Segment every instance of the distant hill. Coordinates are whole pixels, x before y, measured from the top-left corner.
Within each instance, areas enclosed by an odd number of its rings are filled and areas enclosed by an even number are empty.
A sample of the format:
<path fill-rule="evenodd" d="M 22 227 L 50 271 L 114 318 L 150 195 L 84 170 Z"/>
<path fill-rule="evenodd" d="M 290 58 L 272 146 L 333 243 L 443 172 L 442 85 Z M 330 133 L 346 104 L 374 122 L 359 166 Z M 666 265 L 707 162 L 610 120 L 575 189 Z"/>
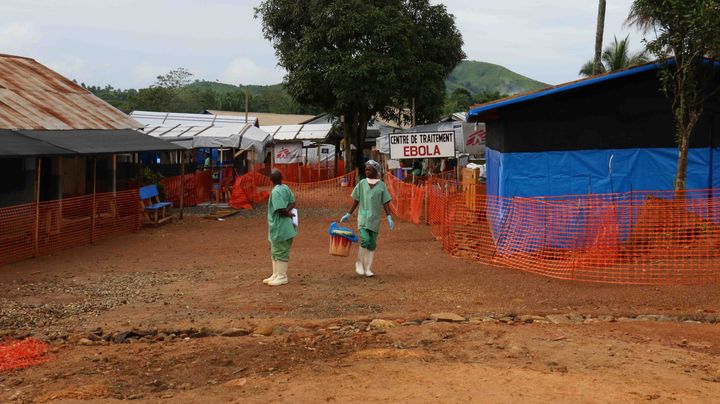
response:
<path fill-rule="evenodd" d="M 464 88 L 474 94 L 484 91 L 510 95 L 523 92 L 541 89 L 549 86 L 548 85 L 513 72 L 502 66 L 484 62 L 472 61 L 462 61 L 453 71 L 446 80 L 447 94 L 458 88 Z M 257 95 L 264 91 L 276 91 L 285 92 L 283 84 L 238 86 L 219 82 L 207 81 L 197 81 L 187 86 L 199 90 L 210 89 L 217 94 L 225 94 L 231 92 L 247 90 L 253 96 Z"/>
<path fill-rule="evenodd" d="M 541 89 L 549 86 L 543 83 L 526 77 L 511 71 L 505 67 L 489 63 L 474 61 L 463 61 L 456 67 L 446 80 L 446 90 L 449 93 L 458 88 L 464 88 L 474 94 L 484 91 L 492 92 L 496 91 L 502 94 L 506 94 L 510 95 L 523 92 Z"/>

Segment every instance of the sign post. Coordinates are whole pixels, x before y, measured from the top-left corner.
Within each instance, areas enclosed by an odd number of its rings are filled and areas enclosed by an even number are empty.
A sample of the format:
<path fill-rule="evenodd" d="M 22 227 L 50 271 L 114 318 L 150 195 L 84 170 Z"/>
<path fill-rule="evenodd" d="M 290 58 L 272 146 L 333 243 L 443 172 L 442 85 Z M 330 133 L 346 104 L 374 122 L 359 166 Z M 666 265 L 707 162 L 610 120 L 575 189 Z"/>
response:
<path fill-rule="evenodd" d="M 409 159 L 444 158 L 455 157 L 455 133 L 452 131 L 445 131 L 441 132 L 413 133 L 389 134 L 390 152 L 390 158 L 394 160 Z"/>

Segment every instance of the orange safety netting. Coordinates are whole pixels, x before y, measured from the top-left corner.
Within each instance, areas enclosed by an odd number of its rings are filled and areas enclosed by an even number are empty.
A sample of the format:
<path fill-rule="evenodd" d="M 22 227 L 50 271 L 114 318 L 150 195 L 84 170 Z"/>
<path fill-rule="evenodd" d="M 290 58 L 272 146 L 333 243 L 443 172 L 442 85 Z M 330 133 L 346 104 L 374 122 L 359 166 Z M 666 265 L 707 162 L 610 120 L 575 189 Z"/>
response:
<path fill-rule="evenodd" d="M 46 362 L 52 359 L 48 352 L 48 345 L 33 338 L 21 340 L 14 340 L 10 339 L 0 340 L 0 372 L 4 372 L 36 365 Z"/>
<path fill-rule="evenodd" d="M 414 185 L 400 181 L 399 179 L 390 173 L 386 175 L 386 184 L 392 199 L 390 203 L 390 207 L 393 213 L 399 218 L 419 225 L 423 211 L 423 207 L 425 195 L 425 187 Z"/>
<path fill-rule="evenodd" d="M 351 194 L 355 181 L 355 171 L 345 175 L 327 180 L 310 183 L 299 183 L 284 181 L 282 182 L 289 186 L 295 196 L 296 204 L 299 209 L 308 208 L 349 208 L 352 203 Z M 257 172 L 250 172 L 238 178 L 233 188 L 233 195 L 231 199 L 231 206 L 238 208 L 251 208 L 251 202 L 255 204 L 266 201 L 272 189 L 272 183 L 269 177 Z"/>
<path fill-rule="evenodd" d="M 185 174 L 184 179 L 184 206 L 195 206 L 200 203 L 209 201 L 211 196 L 212 188 L 212 178 L 211 173 L 208 169 L 207 171 L 200 171 L 193 173 Z M 174 207 L 180 207 L 181 180 L 181 176 L 173 176 L 161 180 L 161 184 L 165 186 L 165 200 L 173 203 Z"/>
<path fill-rule="evenodd" d="M 435 236 L 442 241 L 444 249 L 454 255 L 497 266 L 519 269 L 559 279 L 624 284 L 690 284 L 717 283 L 720 279 L 720 190 L 687 191 L 678 196 L 672 191 L 653 192 L 649 191 L 599 195 L 583 195 L 558 197 L 508 198 L 489 196 L 478 185 L 462 186 L 452 181 L 430 179 L 428 186 L 428 221 Z"/>
<path fill-rule="evenodd" d="M 137 189 L 112 193 L 106 193 L 76 197 L 59 200 L 13 206 L 0 209 L 0 265 L 54 252 L 61 250 L 94 242 L 113 235 L 137 231 L 140 226 L 139 198 Z"/>
<path fill-rule="evenodd" d="M 276 164 L 271 167 L 279 169 L 285 181 L 293 183 L 311 183 L 329 180 L 341 176 L 337 173 L 344 173 L 346 163 L 342 160 L 337 160 L 337 170 L 334 162 L 328 162 L 324 164 L 302 164 L 298 163 L 284 164 Z M 259 171 L 266 175 L 269 175 L 269 170 L 266 170 L 264 164 L 260 163 L 255 165 L 255 171 Z"/>

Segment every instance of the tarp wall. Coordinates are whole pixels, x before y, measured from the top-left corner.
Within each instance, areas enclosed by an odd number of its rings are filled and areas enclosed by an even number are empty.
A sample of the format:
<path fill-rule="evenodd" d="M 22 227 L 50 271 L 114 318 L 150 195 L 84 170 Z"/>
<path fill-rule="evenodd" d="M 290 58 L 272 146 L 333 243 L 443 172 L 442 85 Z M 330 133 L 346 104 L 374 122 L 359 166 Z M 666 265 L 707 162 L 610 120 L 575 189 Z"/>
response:
<path fill-rule="evenodd" d="M 526 197 L 595 194 L 648 190 L 672 190 L 677 166 L 677 148 L 654 148 L 535 152 L 503 153 L 487 148 L 487 194 L 507 197 Z M 720 186 L 720 148 L 694 148 L 689 150 L 686 189 L 706 189 Z"/>

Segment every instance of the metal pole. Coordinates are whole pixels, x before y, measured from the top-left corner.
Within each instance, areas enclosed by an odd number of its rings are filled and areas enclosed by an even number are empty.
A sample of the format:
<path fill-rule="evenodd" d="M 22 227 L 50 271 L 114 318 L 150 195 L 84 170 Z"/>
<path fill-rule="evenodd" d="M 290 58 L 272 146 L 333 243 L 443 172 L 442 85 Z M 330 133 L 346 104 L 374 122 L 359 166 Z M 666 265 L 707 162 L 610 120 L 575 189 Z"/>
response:
<path fill-rule="evenodd" d="M 34 255 L 37 256 L 39 252 L 39 232 L 40 198 L 41 172 L 41 158 L 37 156 L 36 161 L 36 170 L 35 193 L 35 221 L 34 244 Z"/>
<path fill-rule="evenodd" d="M 180 180 L 181 178 L 180 185 L 180 196 L 179 198 L 180 210 L 179 217 L 181 221 L 183 219 L 184 199 L 184 195 L 185 189 L 184 185 L 185 181 L 185 173 L 184 158 L 185 150 L 180 151 Z"/>

